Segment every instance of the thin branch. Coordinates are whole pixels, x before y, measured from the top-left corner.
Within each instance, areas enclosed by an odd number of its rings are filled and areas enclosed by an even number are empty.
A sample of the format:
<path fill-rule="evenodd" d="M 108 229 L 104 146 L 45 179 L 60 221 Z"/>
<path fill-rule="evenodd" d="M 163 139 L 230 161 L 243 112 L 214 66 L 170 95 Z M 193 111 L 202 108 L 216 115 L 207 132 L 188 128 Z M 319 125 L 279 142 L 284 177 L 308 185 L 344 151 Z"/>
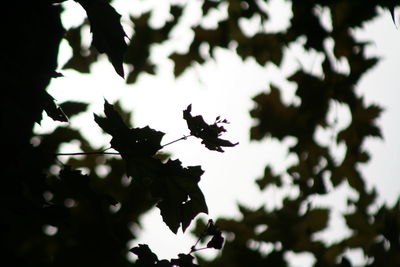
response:
<path fill-rule="evenodd" d="M 101 151 L 83 152 L 65 153 L 55 153 L 56 156 L 68 156 L 87 155 L 120 155 L 120 153 L 116 152 L 104 152 L 106 151 L 110 149 L 111 149 L 111 147 Z M 191 135 L 185 135 L 185 136 L 165 144 L 161 146 L 161 148 L 165 148 L 164 147 L 172 144 L 181 140 L 186 140 L 187 138 L 193 136 Z"/>
<path fill-rule="evenodd" d="M 90 152 L 84 152 L 66 153 L 55 153 L 56 156 L 68 156 L 85 155 L 120 155 L 120 153 L 116 152 L 111 152 L 97 151 L 94 151 Z"/>
<path fill-rule="evenodd" d="M 210 249 L 210 247 L 203 247 L 201 248 L 200 248 L 192 250 L 191 251 L 190 253 L 194 253 L 202 250 Z"/>
<path fill-rule="evenodd" d="M 161 148 L 165 148 L 164 147 L 172 144 L 179 141 L 184 140 L 185 140 L 189 137 L 194 136 L 190 134 L 191 135 L 186 135 L 180 138 L 165 144 L 161 146 Z"/>
<path fill-rule="evenodd" d="M 201 240 L 202 239 L 206 236 L 207 230 L 209 227 L 211 223 L 211 220 L 209 220 L 206 226 L 206 227 L 200 235 L 196 242 L 191 248 L 190 252 L 188 253 L 192 253 L 195 252 L 199 250 L 201 250 L 204 248 L 199 249 L 196 249 L 196 247 Z"/>

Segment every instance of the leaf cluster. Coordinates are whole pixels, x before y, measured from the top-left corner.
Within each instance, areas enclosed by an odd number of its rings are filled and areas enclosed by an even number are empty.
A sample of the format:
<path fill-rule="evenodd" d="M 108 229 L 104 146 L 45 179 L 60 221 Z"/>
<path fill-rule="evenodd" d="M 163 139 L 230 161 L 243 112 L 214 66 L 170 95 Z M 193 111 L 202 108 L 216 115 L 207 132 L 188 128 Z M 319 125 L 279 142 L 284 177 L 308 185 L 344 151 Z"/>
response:
<path fill-rule="evenodd" d="M 114 109 L 112 105 L 105 101 L 104 108 L 105 117 L 95 115 L 95 121 L 104 131 L 112 136 L 110 144 L 112 148 L 119 152 L 126 164 L 127 174 L 144 187 L 143 190 L 147 190 L 157 202 L 157 206 L 160 210 L 161 215 L 164 221 L 172 232 L 176 233 L 181 226 L 184 232 L 198 213 L 208 213 L 208 208 L 206 204 L 204 196 L 198 185 L 200 178 L 204 172 L 200 166 L 195 166 L 183 167 L 179 160 L 169 160 L 165 163 L 155 156 L 164 146 L 160 144 L 164 133 L 153 129 L 147 126 L 143 128 L 129 128 L 124 122 L 118 112 Z M 210 150 L 222 151 L 220 146 L 234 146 L 229 141 L 218 139 L 219 133 L 226 130 L 222 127 L 218 126 L 216 121 L 212 126 L 205 123 L 201 116 L 192 117 L 187 109 L 183 113 L 192 135 L 202 139 Z"/>
<path fill-rule="evenodd" d="M 144 244 L 140 244 L 137 246 L 130 249 L 130 251 L 138 257 L 134 265 L 135 266 L 139 266 L 170 267 L 174 266 L 183 267 L 196 267 L 200 266 L 193 262 L 195 258 L 191 254 L 197 251 L 210 248 L 221 249 L 224 241 L 222 234 L 218 227 L 217 227 L 211 219 L 207 224 L 200 235 L 199 239 L 193 247 L 192 245 L 191 251 L 187 254 L 180 253 L 177 258 L 169 260 L 163 259 L 164 260 L 159 260 L 156 254 L 153 253 L 148 246 Z M 196 248 L 196 246 L 203 238 L 208 236 L 212 237 L 208 242 L 206 247 L 202 248 Z"/>

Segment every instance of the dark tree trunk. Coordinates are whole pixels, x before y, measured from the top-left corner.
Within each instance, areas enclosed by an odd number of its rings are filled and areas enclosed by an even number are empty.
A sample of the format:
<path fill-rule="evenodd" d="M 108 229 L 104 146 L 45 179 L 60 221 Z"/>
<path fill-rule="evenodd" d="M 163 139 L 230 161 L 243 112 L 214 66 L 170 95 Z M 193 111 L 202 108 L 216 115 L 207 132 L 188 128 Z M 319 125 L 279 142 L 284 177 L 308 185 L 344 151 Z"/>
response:
<path fill-rule="evenodd" d="M 61 23 L 60 16 L 61 7 L 53 5 L 50 0 L 26 1 L 8 1 L 3 5 L 0 20 L 2 28 L 2 35 L 0 59 L 0 75 L 2 90 L 1 94 L 0 117 L 1 132 L 0 145 L 2 152 L 2 166 L 0 171 L 1 229 L 1 246 L 3 263 L 11 261 L 9 266 L 18 266 L 25 263 L 19 261 L 31 249 L 23 246 L 30 237 L 25 235 L 41 230 L 39 223 L 35 221 L 36 214 L 40 209 L 43 194 L 41 190 L 45 177 L 36 154 L 31 144 L 34 124 L 40 122 L 44 108 L 53 100 L 45 91 L 56 69 L 58 50 L 64 31 Z M 32 226 L 36 231 L 28 231 Z"/>

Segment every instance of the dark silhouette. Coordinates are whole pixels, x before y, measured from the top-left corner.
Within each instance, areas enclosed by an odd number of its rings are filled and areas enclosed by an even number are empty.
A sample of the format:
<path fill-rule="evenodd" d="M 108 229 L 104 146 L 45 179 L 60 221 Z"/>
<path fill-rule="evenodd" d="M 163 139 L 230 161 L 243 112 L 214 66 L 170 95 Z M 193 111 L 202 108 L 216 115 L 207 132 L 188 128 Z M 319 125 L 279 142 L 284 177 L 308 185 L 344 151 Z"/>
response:
<path fill-rule="evenodd" d="M 64 122 L 86 110 L 86 104 L 70 102 L 57 105 L 46 90 L 51 79 L 62 77 L 57 62 L 59 43 L 65 37 L 74 52 L 63 68 L 87 73 L 91 64 L 97 61 L 99 53 L 105 53 L 119 76 L 125 77 L 123 62 L 133 67 L 126 75 L 127 83 L 134 83 L 141 72 L 155 73 L 154 65 L 149 58 L 151 45 L 168 41 L 171 30 L 178 24 L 185 7 L 178 4 L 169 7 L 172 18 L 159 29 L 149 27 L 150 12 L 131 18 L 134 28 L 133 36 L 126 36 L 120 22 L 120 16 L 107 0 L 75 0 L 87 12 L 87 20 L 75 28 L 64 29 L 61 22 L 62 0 L 22 1 L 4 3 L 0 18 L 3 31 L 1 62 L 2 104 L 0 108 L 1 147 L 4 153 L 0 175 L 1 218 L 0 222 L 1 266 L 128 266 L 127 252 L 137 255 L 136 266 L 195 266 L 194 252 L 201 250 L 200 244 L 205 243 L 205 248 L 223 250 L 213 262 L 198 258 L 198 262 L 203 266 L 289 266 L 284 257 L 287 252 L 309 252 L 315 259 L 314 266 L 353 266 L 344 254 L 348 249 L 359 248 L 367 258 L 365 266 L 400 266 L 400 200 L 392 207 L 382 206 L 373 213 L 368 207 L 376 205 L 377 191 L 367 189 L 357 166 L 368 162 L 369 156 L 363 145 L 366 137 L 382 137 L 376 121 L 382 111 L 380 107 L 366 104 L 354 89 L 361 77 L 380 61 L 365 55 L 366 43 L 357 40 L 350 31 L 377 17 L 377 7 L 385 8 L 395 22 L 398 0 L 353 1 L 339 0 L 291 1 L 293 16 L 287 29 L 272 34 L 262 30 L 251 36 L 245 35 L 239 24 L 240 19 L 258 17 L 262 23 L 268 21 L 268 11 L 256 1 L 203 1 L 202 12 L 204 17 L 212 10 L 227 5 L 228 16 L 219 22 L 216 29 L 203 28 L 200 24 L 193 26 L 194 38 L 186 54 L 170 54 L 175 66 L 175 75 L 179 76 L 194 63 L 203 63 L 208 59 L 199 51 L 202 44 L 208 44 L 211 59 L 215 48 L 229 48 L 234 43 L 236 53 L 244 59 L 252 57 L 261 65 L 272 63 L 279 67 L 287 47 L 305 37 L 304 49 L 324 55 L 322 77 L 300 69 L 287 79 L 297 84 L 296 94 L 301 101 L 300 105 L 287 105 L 280 100 L 280 89 L 274 86 L 254 97 L 255 108 L 249 112 L 257 123 L 251 130 L 251 138 L 256 141 L 268 136 L 281 140 L 288 136 L 296 138 L 297 142 L 289 149 L 299 160 L 283 173 L 275 173 L 267 166 L 263 177 L 256 181 L 262 191 L 272 186 L 281 187 L 289 179 L 290 185 L 299 189 L 298 196 L 285 199 L 282 207 L 269 212 L 264 207 L 254 210 L 239 206 L 243 219 L 222 218 L 214 222 L 198 222 L 195 232 L 199 239 L 188 254 L 180 254 L 172 260 L 160 260 L 145 243 L 133 248 L 127 247 L 127 242 L 135 237 L 129 226 L 139 223 L 139 217 L 153 207 L 159 208 L 164 222 L 175 234 L 180 227 L 184 231 L 198 213 L 207 213 L 208 209 L 203 194 L 197 185 L 203 172 L 200 166 L 182 167 L 180 160 L 171 160 L 160 150 L 170 143 L 162 145 L 163 133 L 150 127 L 136 128 L 128 123 L 129 114 L 121 110 L 118 105 L 105 102 L 104 115 L 95 115 L 96 123 L 112 137 L 111 145 L 113 152 L 93 148 L 78 132 L 62 124 L 50 134 L 35 136 L 32 127 L 42 119 L 43 111 L 55 121 Z M 327 228 L 330 209 L 307 206 L 309 197 L 326 194 L 346 181 L 358 194 L 358 198 L 347 200 L 353 211 L 343 215 L 347 225 L 353 231 L 350 236 L 334 244 L 326 244 L 313 238 L 314 234 Z M 335 141 L 344 143 L 347 151 L 342 162 L 336 161 L 329 148 L 316 142 L 315 133 L 318 127 L 334 127 L 326 118 L 331 101 L 348 106 L 352 117 L 350 125 L 335 136 Z M 237 144 L 221 138 L 226 120 L 219 119 L 208 125 L 200 115 L 192 116 L 189 107 L 182 113 L 191 133 L 178 140 L 183 140 L 190 136 L 200 138 L 207 149 L 223 153 L 222 146 L 230 149 Z M 58 149 L 61 144 L 73 140 L 80 141 L 83 158 L 71 157 L 65 165 L 58 160 Z M 334 68 L 331 56 L 323 44 L 329 38 L 334 41 L 333 57 L 348 61 L 350 74 L 343 74 Z M 81 28 L 90 25 L 93 40 L 90 49 L 81 45 Z M 331 29 L 322 26 L 316 8 L 328 9 L 332 22 Z M 100 179 L 95 169 L 100 163 L 109 167 L 110 172 Z M 274 245 L 271 252 L 262 251 L 262 244 Z M 88 168 L 90 175 L 82 174 L 81 167 Z M 224 245 L 224 232 L 231 237 Z M 250 242 L 258 244 L 259 249 L 249 246 Z M 261 232 L 255 230 L 264 227 Z"/>

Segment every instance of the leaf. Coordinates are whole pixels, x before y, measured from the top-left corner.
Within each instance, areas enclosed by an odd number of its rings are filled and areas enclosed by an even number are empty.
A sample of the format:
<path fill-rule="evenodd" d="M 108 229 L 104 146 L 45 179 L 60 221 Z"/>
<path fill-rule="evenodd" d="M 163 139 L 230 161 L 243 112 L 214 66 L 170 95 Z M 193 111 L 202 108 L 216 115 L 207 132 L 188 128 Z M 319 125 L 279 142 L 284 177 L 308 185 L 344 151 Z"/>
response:
<path fill-rule="evenodd" d="M 226 131 L 224 127 L 217 124 L 223 123 L 227 123 L 218 119 L 212 124 L 210 125 L 205 122 L 202 116 L 198 115 L 193 117 L 191 114 L 191 104 L 183 112 L 183 117 L 186 121 L 191 134 L 192 135 L 201 139 L 202 139 L 202 144 L 204 144 L 208 149 L 213 150 L 220 152 L 224 152 L 221 147 L 232 147 L 237 145 L 239 143 L 231 143 L 230 141 L 219 138 L 222 133 Z"/>
<path fill-rule="evenodd" d="M 338 133 L 338 141 L 345 141 L 349 147 L 355 147 L 359 146 L 362 142 L 364 138 L 369 136 L 382 138 L 382 134 L 380 128 L 376 124 L 376 120 L 380 115 L 382 108 L 376 105 L 365 106 L 362 98 L 357 101 L 355 106 L 352 111 L 352 123 L 345 129 Z M 359 158 L 362 160 L 364 158 Z"/>
<path fill-rule="evenodd" d="M 172 265 L 175 265 L 181 267 L 198 267 L 200 266 L 194 263 L 193 262 L 194 258 L 193 256 L 189 254 L 185 254 L 181 253 L 182 254 L 178 254 L 178 259 L 172 259 L 171 261 Z"/>
<path fill-rule="evenodd" d="M 67 101 L 60 104 L 60 108 L 63 110 L 67 117 L 71 117 L 83 112 L 87 110 L 88 104 L 80 102 Z"/>
<path fill-rule="evenodd" d="M 55 71 L 53 72 L 51 77 L 53 78 L 57 78 L 64 77 L 64 75 L 62 73 Z"/>
<path fill-rule="evenodd" d="M 68 122 L 68 118 L 67 117 L 64 113 L 62 109 L 55 104 L 54 99 L 53 97 L 46 92 L 44 92 L 43 99 L 43 103 L 42 101 L 44 111 L 46 111 L 46 114 L 51 118 L 56 121 L 64 122 Z"/>
<path fill-rule="evenodd" d="M 161 172 L 155 177 L 151 187 L 151 192 L 153 196 L 161 199 L 156 206 L 159 208 L 164 221 L 175 234 L 181 225 L 183 231 L 185 231 L 195 216 L 201 212 L 208 213 L 208 208 L 206 204 L 204 196 L 198 185 L 198 183 L 203 172 L 199 166 L 193 166 L 185 168 L 181 166 L 181 162 L 178 160 L 170 161 L 165 164 L 161 165 Z"/>
<path fill-rule="evenodd" d="M 111 146 L 120 153 L 126 160 L 130 157 L 147 156 L 154 156 L 158 150 L 162 148 L 160 143 L 164 133 L 159 131 L 154 130 L 147 126 L 143 128 L 129 128 L 123 120 L 117 111 L 114 110 L 114 107 L 105 100 L 104 109 L 105 117 L 102 117 L 95 115 L 95 121 L 104 131 L 112 136 Z"/>
<path fill-rule="evenodd" d="M 206 246 L 209 248 L 220 249 L 222 248 L 224 240 L 221 230 L 214 224 L 213 220 L 210 219 L 208 223 L 208 226 L 206 230 L 205 234 L 208 235 L 212 236 L 211 240 L 208 242 Z"/>
<path fill-rule="evenodd" d="M 260 190 L 264 190 L 268 185 L 275 185 L 279 187 L 282 185 L 281 177 L 279 175 L 275 175 L 273 174 L 271 169 L 270 166 L 266 166 L 264 170 L 264 176 L 256 180 L 257 185 L 259 186 Z"/>
<path fill-rule="evenodd" d="M 156 254 L 154 254 L 146 244 L 140 244 L 136 247 L 134 247 L 129 250 L 129 251 L 138 256 L 138 260 L 136 261 L 136 265 L 143 266 L 153 266 L 158 262 L 158 258 Z"/>
<path fill-rule="evenodd" d="M 290 135 L 294 136 L 297 134 L 300 127 L 297 116 L 299 115 L 298 108 L 292 105 L 286 105 L 282 100 L 280 90 L 274 86 L 270 86 L 270 93 L 260 93 L 252 99 L 256 103 L 256 107 L 252 110 L 250 112 L 251 117 L 257 119 L 258 123 L 251 128 L 251 139 L 260 140 L 267 136 L 272 136 L 281 139 Z"/>
<path fill-rule="evenodd" d="M 396 25 L 395 10 L 395 4 L 394 4 L 392 5 L 391 5 L 388 7 L 391 17 L 393 21 L 394 25 Z"/>
<path fill-rule="evenodd" d="M 66 39 L 72 50 L 72 55 L 70 59 L 64 64 L 63 69 L 73 69 L 79 72 L 84 73 L 90 73 L 90 65 L 95 62 L 98 58 L 98 51 L 92 47 L 88 49 L 83 47 L 82 48 L 81 31 L 84 24 L 80 26 L 68 29 L 66 33 L 64 38 Z"/>
<path fill-rule="evenodd" d="M 123 58 L 127 48 L 127 45 L 124 39 L 126 35 L 120 22 L 120 16 L 108 2 L 104 0 L 76 0 L 85 10 L 88 17 L 93 35 L 92 45 L 101 53 L 106 53 L 116 72 L 124 79 Z"/>
<path fill-rule="evenodd" d="M 329 211 L 328 209 L 318 208 L 319 209 L 314 209 L 309 211 L 304 215 L 303 219 L 303 223 L 309 232 L 310 233 L 314 233 L 322 230 L 326 228 L 329 220 Z"/>

